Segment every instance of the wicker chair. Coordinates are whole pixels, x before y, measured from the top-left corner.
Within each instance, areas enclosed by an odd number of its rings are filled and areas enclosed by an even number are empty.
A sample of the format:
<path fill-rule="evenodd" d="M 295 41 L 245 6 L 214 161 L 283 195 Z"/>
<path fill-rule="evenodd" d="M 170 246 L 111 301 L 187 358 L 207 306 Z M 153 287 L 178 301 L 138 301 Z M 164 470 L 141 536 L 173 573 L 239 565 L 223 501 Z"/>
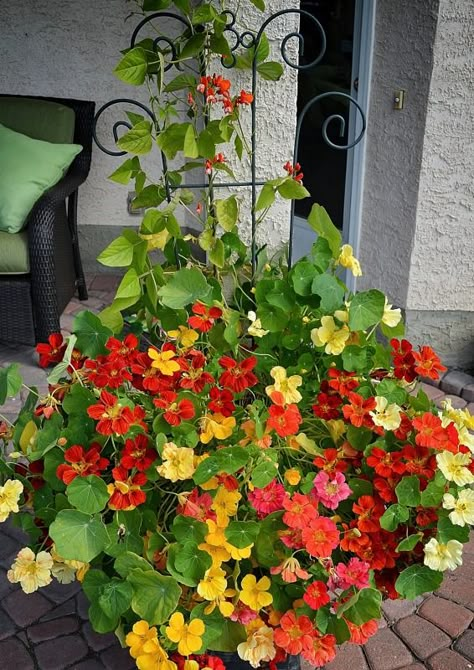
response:
<path fill-rule="evenodd" d="M 88 296 L 80 255 L 77 231 L 77 210 L 78 188 L 86 179 L 90 168 L 92 148 L 92 133 L 95 103 L 91 102 L 58 98 L 41 98 L 73 108 L 75 115 L 74 142 L 83 146 L 83 150 L 76 157 L 64 177 L 42 197 L 37 201 L 28 218 L 27 229 L 30 269 L 29 274 L 13 275 L 0 275 L 0 340 L 31 345 L 46 340 L 51 333 L 60 331 L 60 315 L 77 289 L 80 300 L 86 300 Z M 0 105 L 2 97 L 12 97 L 0 95 Z M 14 96 L 25 98 L 34 96 Z"/>

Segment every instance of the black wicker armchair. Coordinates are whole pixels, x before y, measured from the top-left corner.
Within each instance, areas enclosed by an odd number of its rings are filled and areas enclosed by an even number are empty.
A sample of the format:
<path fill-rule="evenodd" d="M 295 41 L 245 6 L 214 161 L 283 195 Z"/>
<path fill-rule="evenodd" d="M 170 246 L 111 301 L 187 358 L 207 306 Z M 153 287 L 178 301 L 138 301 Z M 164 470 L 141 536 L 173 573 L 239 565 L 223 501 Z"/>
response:
<path fill-rule="evenodd" d="M 76 157 L 64 177 L 42 197 L 37 201 L 28 218 L 27 228 L 30 274 L 0 275 L 0 340 L 33 345 L 46 340 L 51 333 L 60 331 L 60 315 L 77 289 L 80 300 L 87 300 L 87 290 L 80 255 L 77 231 L 77 209 L 78 187 L 86 180 L 90 168 L 92 148 L 92 132 L 95 107 L 94 102 L 55 98 L 41 98 L 73 108 L 75 114 L 74 143 L 82 145 L 83 149 Z"/>

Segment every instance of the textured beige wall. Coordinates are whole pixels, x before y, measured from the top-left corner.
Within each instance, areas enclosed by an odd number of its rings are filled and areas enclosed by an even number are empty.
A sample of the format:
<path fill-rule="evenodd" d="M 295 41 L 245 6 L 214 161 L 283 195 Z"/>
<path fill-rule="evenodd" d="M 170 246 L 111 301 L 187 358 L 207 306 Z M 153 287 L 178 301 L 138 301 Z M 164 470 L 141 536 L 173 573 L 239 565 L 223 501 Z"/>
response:
<path fill-rule="evenodd" d="M 397 305 L 405 307 L 417 208 L 419 178 L 422 156 L 426 108 L 428 100 L 433 53 L 433 45 L 437 19 L 438 0 L 377 0 L 372 77 L 366 136 L 366 161 L 360 243 L 360 254 L 364 275 L 357 283 L 359 290 L 375 286 L 386 292 Z M 399 112 L 393 109 L 394 91 L 401 88 L 407 91 L 405 108 Z"/>
<path fill-rule="evenodd" d="M 467 0 L 441 0 L 434 52 L 434 63 L 431 81 L 426 123 L 416 222 L 416 230 L 410 268 L 407 307 L 411 310 L 454 310 L 472 312 L 471 337 L 474 332 L 474 3 Z"/>

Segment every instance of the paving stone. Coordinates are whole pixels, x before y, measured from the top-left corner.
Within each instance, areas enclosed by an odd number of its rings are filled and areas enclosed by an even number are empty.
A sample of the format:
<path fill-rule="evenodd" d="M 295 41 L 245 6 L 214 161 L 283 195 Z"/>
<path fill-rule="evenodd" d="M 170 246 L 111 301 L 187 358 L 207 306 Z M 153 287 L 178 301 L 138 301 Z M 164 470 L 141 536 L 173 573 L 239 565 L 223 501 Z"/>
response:
<path fill-rule="evenodd" d="M 418 658 L 423 660 L 427 658 L 437 651 L 452 644 L 449 636 L 434 625 L 428 621 L 418 616 L 414 615 L 397 622 L 396 630 L 397 634 L 404 640 Z"/>
<path fill-rule="evenodd" d="M 464 409 L 467 405 L 467 401 L 463 399 L 456 395 L 450 395 L 448 394 L 443 397 L 441 397 L 435 400 L 435 405 L 441 409 L 445 400 L 450 400 L 451 404 L 454 409 Z"/>
<path fill-rule="evenodd" d="M 455 371 L 448 371 L 441 381 L 440 387 L 445 393 L 460 396 L 464 387 L 473 383 L 472 377 L 464 372 L 453 370 Z"/>
<path fill-rule="evenodd" d="M 461 394 L 462 398 L 466 400 L 469 403 L 474 403 L 474 382 L 471 376 L 471 383 L 467 384 L 463 389 Z"/>
<path fill-rule="evenodd" d="M 427 660 L 427 667 L 431 670 L 472 670 L 473 666 L 470 662 L 454 651 L 450 649 L 445 649 L 435 654 Z"/>
<path fill-rule="evenodd" d="M 382 609 L 385 617 L 389 624 L 392 624 L 414 613 L 419 605 L 423 600 L 422 596 L 412 600 L 404 600 L 400 599 L 396 600 L 387 600 L 383 602 Z"/>
<path fill-rule="evenodd" d="M 474 582 L 473 578 L 457 577 L 455 573 L 446 576 L 440 588 L 436 593 L 436 594 L 453 601 L 474 611 Z"/>
<path fill-rule="evenodd" d="M 363 653 L 361 647 L 353 644 L 343 644 L 338 649 L 336 659 L 330 663 L 324 666 L 325 670 L 369 670 L 369 667 Z"/>
<path fill-rule="evenodd" d="M 470 414 L 474 416 L 474 402 L 470 402 L 466 407 L 465 410 L 469 412 Z"/>
<path fill-rule="evenodd" d="M 455 645 L 455 649 L 462 655 L 474 663 L 474 630 L 468 630 L 458 640 Z"/>
<path fill-rule="evenodd" d="M 79 623 L 76 617 L 64 617 L 63 618 L 39 623 L 32 626 L 27 629 L 27 633 L 30 640 L 34 643 L 42 642 L 57 638 L 57 637 L 73 633 L 79 629 Z"/>
<path fill-rule="evenodd" d="M 462 632 L 468 628 L 474 617 L 473 613 L 461 606 L 444 599 L 433 596 L 425 600 L 418 611 L 418 614 L 443 630 L 452 638 L 456 638 L 460 636 Z"/>
<path fill-rule="evenodd" d="M 388 624 L 384 617 L 382 617 L 382 618 L 378 620 L 378 629 L 381 630 L 386 628 Z"/>
<path fill-rule="evenodd" d="M 118 644 L 101 653 L 100 658 L 107 670 L 136 670 L 136 666 L 135 662 L 130 655 L 127 649 L 123 649 Z"/>
<path fill-rule="evenodd" d="M 90 604 L 85 594 L 81 590 L 78 594 L 76 598 L 77 607 L 77 611 L 80 617 L 84 620 L 88 620 L 88 611 Z"/>
<path fill-rule="evenodd" d="M 378 633 L 369 639 L 365 646 L 365 652 L 372 670 L 398 670 L 412 663 L 413 659 L 411 653 L 402 641 L 397 637 L 393 631 L 387 628 L 378 632 Z"/>
<path fill-rule="evenodd" d="M 87 642 L 90 648 L 97 652 L 101 651 L 113 645 L 114 644 L 118 644 L 118 640 L 114 633 L 102 634 L 96 633 L 92 628 L 89 621 L 82 626 L 82 631 Z"/>
<path fill-rule="evenodd" d="M 4 611 L 0 610 L 0 640 L 2 640 L 11 637 L 15 634 L 16 630 L 16 625 L 11 619 Z"/>
<path fill-rule="evenodd" d="M 42 594 L 55 603 L 60 604 L 72 598 L 81 590 L 81 584 L 77 580 L 69 584 L 61 584 L 54 579 L 53 582 L 47 587 L 42 590 Z"/>
<path fill-rule="evenodd" d="M 43 670 L 61 670 L 83 659 L 88 653 L 87 645 L 79 635 L 68 635 L 44 642 L 35 647 L 35 653 L 39 667 Z"/>
<path fill-rule="evenodd" d="M 2 533 L 0 537 L 0 563 L 5 567 L 9 569 L 14 558 L 20 549 L 20 545 L 18 541 Z"/>
<path fill-rule="evenodd" d="M 422 391 L 433 401 L 445 395 L 443 391 L 437 387 L 430 385 L 426 383 L 421 383 L 420 386 Z"/>
<path fill-rule="evenodd" d="M 408 666 L 406 666 L 400 669 L 401 670 L 425 670 L 425 666 L 418 663 L 416 663 Z"/>
<path fill-rule="evenodd" d="M 95 276 L 92 281 L 90 285 L 90 290 L 110 291 L 114 290 L 120 282 L 120 276 L 113 274 L 101 274 Z"/>
<path fill-rule="evenodd" d="M 98 661 L 94 659 L 87 659 L 82 661 L 78 664 L 71 666 L 69 670 L 104 670 L 103 664 Z M 118 667 L 116 670 L 120 670 Z"/>
<path fill-rule="evenodd" d="M 34 664 L 30 655 L 26 650 L 23 644 L 18 640 L 12 637 L 11 639 L 0 642 L 0 650 L 1 668 L 16 668 L 19 670 L 34 670 Z"/>
<path fill-rule="evenodd" d="M 76 606 L 75 599 L 73 598 L 58 606 L 57 606 L 41 618 L 41 622 L 49 621 L 76 614 Z"/>
<path fill-rule="evenodd" d="M 51 603 L 38 592 L 27 595 L 19 589 L 8 596 L 2 601 L 2 605 L 7 613 L 20 628 L 26 627 L 38 620 L 51 609 Z"/>
<path fill-rule="evenodd" d="M 7 578 L 7 574 L 6 570 L 0 569 L 0 601 L 10 593 L 18 589 L 18 586 L 10 583 Z M 0 544 L 1 542 L 3 538 L 0 538 Z"/>

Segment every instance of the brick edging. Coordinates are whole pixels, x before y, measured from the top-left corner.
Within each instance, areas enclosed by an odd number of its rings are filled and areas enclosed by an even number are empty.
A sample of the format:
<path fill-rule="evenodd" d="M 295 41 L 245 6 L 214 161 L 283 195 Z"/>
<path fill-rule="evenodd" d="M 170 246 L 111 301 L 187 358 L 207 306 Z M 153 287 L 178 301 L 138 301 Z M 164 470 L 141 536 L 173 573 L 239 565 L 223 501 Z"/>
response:
<path fill-rule="evenodd" d="M 454 395 L 460 397 L 468 403 L 474 403 L 474 377 L 468 374 L 458 370 L 452 370 L 448 369 L 438 380 L 434 380 L 427 378 L 422 378 L 422 382 L 438 388 L 448 395 Z"/>

